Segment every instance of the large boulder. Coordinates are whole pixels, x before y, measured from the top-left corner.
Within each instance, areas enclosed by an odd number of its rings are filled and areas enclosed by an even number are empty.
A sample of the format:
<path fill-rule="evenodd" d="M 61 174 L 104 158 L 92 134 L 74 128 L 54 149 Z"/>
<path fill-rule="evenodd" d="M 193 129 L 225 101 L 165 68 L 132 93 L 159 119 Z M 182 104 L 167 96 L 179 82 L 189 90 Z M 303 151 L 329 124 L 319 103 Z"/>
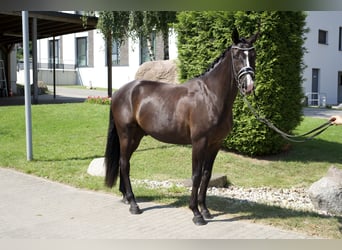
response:
<path fill-rule="evenodd" d="M 177 79 L 177 66 L 175 61 L 173 60 L 162 60 L 160 61 L 151 61 L 143 63 L 138 69 L 135 76 L 135 79 L 142 80 L 147 80 L 158 81 L 168 83 L 179 83 Z"/>
<path fill-rule="evenodd" d="M 319 210 L 325 211 L 329 213 L 338 215 L 342 214 L 342 170 L 335 167 L 331 167 L 328 171 L 326 175 L 316 182 L 312 184 L 308 191 L 311 200 L 315 208 Z"/>

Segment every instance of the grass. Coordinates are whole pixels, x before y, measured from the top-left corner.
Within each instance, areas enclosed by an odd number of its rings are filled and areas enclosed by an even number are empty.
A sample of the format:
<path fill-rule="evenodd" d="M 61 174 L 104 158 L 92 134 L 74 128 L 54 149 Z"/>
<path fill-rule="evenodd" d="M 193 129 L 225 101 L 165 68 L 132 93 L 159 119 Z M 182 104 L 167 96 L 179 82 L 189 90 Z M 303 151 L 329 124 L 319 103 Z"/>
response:
<path fill-rule="evenodd" d="M 38 105 L 32 106 L 33 148 L 34 160 L 30 162 L 26 161 L 25 127 L 24 106 L 0 107 L 0 166 L 14 168 L 20 171 L 83 188 L 113 192 L 103 186 L 103 178 L 90 176 L 86 172 L 88 165 L 93 158 L 102 157 L 104 152 L 107 131 L 109 106 L 105 105 L 81 104 Z M 267 186 L 279 188 L 300 187 L 308 187 L 314 182 L 325 175 L 328 168 L 332 165 L 342 168 L 342 126 L 331 128 L 312 141 L 296 144 L 292 144 L 289 151 L 278 155 L 260 158 L 251 158 L 227 152 L 220 151 L 215 162 L 214 172 L 226 174 L 231 182 L 236 186 L 249 187 L 258 187 Z M 209 207 L 216 213 L 222 213 L 227 215 L 228 220 L 248 220 L 277 226 L 286 229 L 295 230 L 326 238 L 341 238 L 342 218 L 319 215 L 311 212 L 298 211 L 260 204 L 244 203 L 236 199 L 231 199 L 209 196 L 208 201 Z M 132 168 L 131 175 L 133 179 L 175 180 L 190 178 L 191 174 L 191 146 L 178 146 L 161 143 L 146 136 L 132 158 L 131 163 Z M 189 192 L 185 189 L 174 187 L 167 189 L 151 189 L 137 184 L 134 189 L 138 201 L 147 200 L 178 206 L 187 206 L 189 198 Z M 302 133 L 322 124 L 322 119 L 306 118 L 295 132 Z M 118 192 L 116 187 L 114 193 Z"/>

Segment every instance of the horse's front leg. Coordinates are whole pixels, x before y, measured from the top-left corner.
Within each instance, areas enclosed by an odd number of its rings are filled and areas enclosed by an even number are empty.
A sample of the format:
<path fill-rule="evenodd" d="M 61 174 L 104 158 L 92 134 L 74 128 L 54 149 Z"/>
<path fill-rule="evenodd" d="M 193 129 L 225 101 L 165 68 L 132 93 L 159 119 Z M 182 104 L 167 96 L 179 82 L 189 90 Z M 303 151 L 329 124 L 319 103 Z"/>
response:
<path fill-rule="evenodd" d="M 212 173 L 213 164 L 217 154 L 218 150 L 214 149 L 212 153 L 209 154 L 210 150 L 207 150 L 206 161 L 205 160 L 204 167 L 202 173 L 202 177 L 198 199 L 198 202 L 201 209 L 201 213 L 204 218 L 207 219 L 212 219 L 213 217 L 209 211 L 206 204 L 206 196 L 207 190 Z"/>
<path fill-rule="evenodd" d="M 209 170 L 204 170 L 201 183 L 198 201 L 201 209 L 201 213 L 204 218 L 207 219 L 212 219 L 213 217 L 209 211 L 206 204 L 206 194 L 208 186 L 211 176 L 211 170 L 207 169 Z"/>
<path fill-rule="evenodd" d="M 201 183 L 202 174 L 202 170 L 204 163 L 204 155 L 205 141 L 203 138 L 203 140 L 196 143 L 193 143 L 192 154 L 192 190 L 191 194 L 189 207 L 192 211 L 194 215 L 193 220 L 193 222 L 197 225 L 204 225 L 208 222 L 206 222 L 198 208 L 198 193 L 199 187 Z"/>

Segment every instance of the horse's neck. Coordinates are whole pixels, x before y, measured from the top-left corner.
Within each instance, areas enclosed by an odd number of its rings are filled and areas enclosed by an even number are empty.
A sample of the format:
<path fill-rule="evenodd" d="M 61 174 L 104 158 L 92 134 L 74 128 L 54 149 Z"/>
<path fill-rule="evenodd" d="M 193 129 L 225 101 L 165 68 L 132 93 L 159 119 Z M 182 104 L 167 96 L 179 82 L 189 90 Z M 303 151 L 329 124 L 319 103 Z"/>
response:
<path fill-rule="evenodd" d="M 231 63 L 231 58 L 229 57 L 230 53 L 223 58 L 219 64 L 215 66 L 212 70 L 205 75 L 205 83 L 210 91 L 216 95 L 218 100 L 221 100 L 225 105 L 230 104 L 232 105 L 234 101 L 237 94 L 237 87 L 234 78 L 233 71 Z"/>

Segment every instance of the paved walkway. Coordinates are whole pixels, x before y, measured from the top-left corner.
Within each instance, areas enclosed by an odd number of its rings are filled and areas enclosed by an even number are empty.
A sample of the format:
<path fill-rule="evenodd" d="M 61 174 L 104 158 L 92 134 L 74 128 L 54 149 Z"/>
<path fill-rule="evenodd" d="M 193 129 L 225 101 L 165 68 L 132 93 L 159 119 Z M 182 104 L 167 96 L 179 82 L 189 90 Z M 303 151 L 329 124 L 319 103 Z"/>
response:
<path fill-rule="evenodd" d="M 121 203 L 119 197 L 112 194 L 83 190 L 4 168 L 0 168 L 0 239 L 7 239 L 23 238 L 32 239 L 164 239 L 192 239 L 196 238 L 205 239 L 299 239 L 311 238 L 309 236 L 272 227 L 229 218 L 225 215 L 218 215 L 205 226 L 195 226 L 192 221 L 192 212 L 186 208 L 176 208 L 165 205 L 160 205 L 150 202 L 144 202 L 139 204 L 143 211 L 142 215 L 131 215 L 128 210 L 128 206 Z"/>

